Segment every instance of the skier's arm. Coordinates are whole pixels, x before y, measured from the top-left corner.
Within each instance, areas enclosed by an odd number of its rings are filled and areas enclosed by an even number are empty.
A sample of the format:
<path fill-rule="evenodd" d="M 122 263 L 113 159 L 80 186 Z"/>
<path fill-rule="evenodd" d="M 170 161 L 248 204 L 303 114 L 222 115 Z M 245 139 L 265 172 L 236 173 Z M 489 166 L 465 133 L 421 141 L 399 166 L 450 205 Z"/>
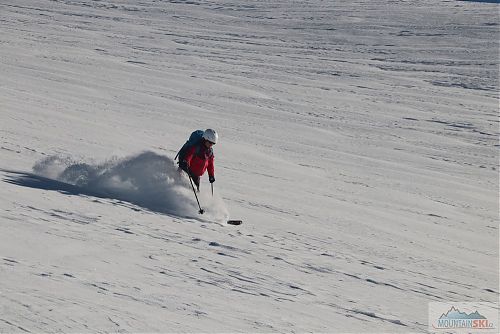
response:
<path fill-rule="evenodd" d="M 195 147 L 194 146 L 190 148 L 189 148 L 186 153 L 184 159 L 185 163 L 186 161 L 186 165 L 189 169 L 191 162 L 191 161 L 194 155 L 195 151 Z"/>
<path fill-rule="evenodd" d="M 190 166 L 192 158 L 193 158 L 194 154 L 195 151 L 193 147 L 191 148 L 189 148 L 183 158 L 183 162 L 182 160 L 179 165 L 184 171 L 190 175 L 191 175 L 191 170 Z"/>
<path fill-rule="evenodd" d="M 207 168 L 209 176 L 209 177 L 214 178 L 214 156 L 212 155 L 209 159 Z"/>

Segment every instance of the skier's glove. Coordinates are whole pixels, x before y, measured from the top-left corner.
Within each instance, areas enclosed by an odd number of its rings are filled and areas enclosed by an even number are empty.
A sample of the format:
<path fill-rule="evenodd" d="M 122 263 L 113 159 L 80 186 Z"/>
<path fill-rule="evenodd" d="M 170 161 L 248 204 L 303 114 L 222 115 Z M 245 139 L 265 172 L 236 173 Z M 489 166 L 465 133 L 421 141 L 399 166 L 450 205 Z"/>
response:
<path fill-rule="evenodd" d="M 183 161 L 179 161 L 179 166 L 182 170 L 187 171 L 188 171 L 188 165 L 186 161 L 184 159 Z"/>
<path fill-rule="evenodd" d="M 209 181 L 210 183 L 214 183 L 215 181 L 215 177 L 213 176 L 209 176 Z"/>

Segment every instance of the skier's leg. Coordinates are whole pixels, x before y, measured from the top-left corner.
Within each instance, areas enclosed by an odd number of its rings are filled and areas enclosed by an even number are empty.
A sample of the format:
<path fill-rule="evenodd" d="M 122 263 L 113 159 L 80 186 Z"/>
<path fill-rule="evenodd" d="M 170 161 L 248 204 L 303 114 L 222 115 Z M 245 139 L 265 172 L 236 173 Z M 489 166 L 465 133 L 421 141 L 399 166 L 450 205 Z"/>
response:
<path fill-rule="evenodd" d="M 192 176 L 193 181 L 197 188 L 198 193 L 200 190 L 200 177 L 198 176 Z"/>

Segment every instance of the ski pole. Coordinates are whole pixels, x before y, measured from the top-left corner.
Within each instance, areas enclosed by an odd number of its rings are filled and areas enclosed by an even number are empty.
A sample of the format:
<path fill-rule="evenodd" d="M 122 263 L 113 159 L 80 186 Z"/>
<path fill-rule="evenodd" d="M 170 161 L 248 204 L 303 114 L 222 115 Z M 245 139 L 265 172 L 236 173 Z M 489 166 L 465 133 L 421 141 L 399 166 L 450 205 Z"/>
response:
<path fill-rule="evenodd" d="M 213 183 L 211 183 L 212 196 L 213 198 L 214 192 Z"/>
<path fill-rule="evenodd" d="M 200 214 L 203 214 L 204 212 L 204 210 L 202 209 L 196 193 L 193 183 L 191 176 L 190 174 L 189 176 L 190 182 L 196 199 L 200 210 L 199 211 Z"/>

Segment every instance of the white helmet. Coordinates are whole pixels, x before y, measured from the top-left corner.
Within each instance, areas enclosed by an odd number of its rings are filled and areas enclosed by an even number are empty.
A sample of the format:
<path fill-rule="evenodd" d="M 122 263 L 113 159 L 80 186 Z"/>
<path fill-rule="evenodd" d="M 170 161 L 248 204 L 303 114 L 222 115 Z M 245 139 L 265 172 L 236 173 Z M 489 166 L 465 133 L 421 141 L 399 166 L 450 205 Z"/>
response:
<path fill-rule="evenodd" d="M 211 142 L 215 144 L 217 143 L 218 139 L 218 135 L 216 131 L 212 129 L 206 129 L 204 132 L 202 137 L 206 140 Z"/>

